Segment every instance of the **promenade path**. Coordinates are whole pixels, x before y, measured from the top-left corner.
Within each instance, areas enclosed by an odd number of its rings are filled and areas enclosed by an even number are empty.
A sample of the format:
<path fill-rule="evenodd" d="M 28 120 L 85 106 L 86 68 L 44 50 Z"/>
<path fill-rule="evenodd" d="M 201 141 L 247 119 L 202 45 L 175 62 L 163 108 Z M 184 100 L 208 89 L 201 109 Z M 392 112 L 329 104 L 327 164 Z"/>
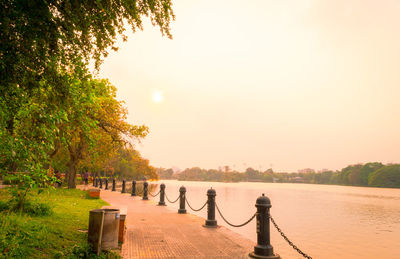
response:
<path fill-rule="evenodd" d="M 224 227 L 212 228 L 206 228 L 202 226 L 206 220 L 191 214 L 178 214 L 176 210 L 172 210 L 165 206 L 157 206 L 156 202 L 151 200 L 145 201 L 141 200 L 141 197 L 131 197 L 130 194 L 122 194 L 119 192 L 112 192 L 108 190 L 101 190 L 101 198 L 109 203 L 114 207 L 118 207 L 127 211 L 127 218 L 126 222 L 127 230 L 121 253 L 124 258 L 152 258 L 150 259 L 162 258 L 248 258 L 248 253 L 252 251 L 255 244 L 249 240 L 230 230 Z"/>

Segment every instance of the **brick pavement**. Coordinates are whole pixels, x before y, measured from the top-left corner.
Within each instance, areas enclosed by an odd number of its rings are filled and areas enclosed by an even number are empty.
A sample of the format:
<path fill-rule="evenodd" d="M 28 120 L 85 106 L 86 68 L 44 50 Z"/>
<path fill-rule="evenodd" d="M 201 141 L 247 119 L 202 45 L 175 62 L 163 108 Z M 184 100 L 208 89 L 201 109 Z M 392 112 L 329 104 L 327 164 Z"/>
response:
<path fill-rule="evenodd" d="M 254 243 L 234 232 L 224 227 L 212 228 L 206 228 L 202 227 L 205 220 L 197 216 L 190 214 L 179 214 L 175 211 L 164 206 L 156 206 L 156 202 L 150 200 L 146 201 L 141 200 L 141 197 L 132 197 L 128 194 L 122 194 L 119 192 L 112 192 L 108 190 L 101 190 L 101 198 L 109 203 L 113 206 L 122 208 L 127 210 L 127 229 L 125 239 L 122 248 L 121 255 L 125 258 L 191 258 L 248 258 L 247 254 L 253 250 Z"/>

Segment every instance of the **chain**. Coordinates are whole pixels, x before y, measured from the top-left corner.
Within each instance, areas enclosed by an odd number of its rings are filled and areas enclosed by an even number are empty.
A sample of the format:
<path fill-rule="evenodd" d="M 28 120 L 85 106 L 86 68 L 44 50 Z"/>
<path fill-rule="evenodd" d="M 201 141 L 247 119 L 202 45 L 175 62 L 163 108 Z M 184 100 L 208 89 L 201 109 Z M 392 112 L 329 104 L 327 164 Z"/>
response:
<path fill-rule="evenodd" d="M 161 190 L 159 190 L 159 192 L 157 194 L 153 195 L 152 193 L 148 192 L 149 195 L 153 197 L 157 197 L 155 196 L 159 195 Z"/>
<path fill-rule="evenodd" d="M 193 209 L 191 205 L 189 203 L 186 197 L 185 196 L 186 199 L 185 200 L 188 206 L 194 211 L 196 211 L 196 212 L 201 210 L 206 206 L 207 202 L 208 201 L 205 202 L 203 206 L 199 209 Z"/>
<path fill-rule="evenodd" d="M 252 215 L 250 219 L 243 223 L 238 225 L 233 224 L 227 221 L 223 215 L 222 214 L 217 204 L 217 203 L 215 204 L 218 212 L 222 219 L 229 225 L 233 227 L 241 227 L 246 225 L 250 222 L 255 218 L 256 214 Z"/>
<path fill-rule="evenodd" d="M 283 232 L 278 226 L 270 214 L 269 217 L 271 220 L 271 221 L 277 230 L 281 235 L 288 243 L 291 246 L 300 254 L 304 257 L 310 259 L 312 259 L 312 257 L 301 251 L 297 246 L 293 244 Z"/>
<path fill-rule="evenodd" d="M 168 202 L 169 201 L 170 203 L 174 203 L 178 201 L 180 197 L 180 194 L 178 197 L 175 201 L 171 202 L 173 201 L 169 200 L 169 199 L 166 193 L 165 196 Z"/>

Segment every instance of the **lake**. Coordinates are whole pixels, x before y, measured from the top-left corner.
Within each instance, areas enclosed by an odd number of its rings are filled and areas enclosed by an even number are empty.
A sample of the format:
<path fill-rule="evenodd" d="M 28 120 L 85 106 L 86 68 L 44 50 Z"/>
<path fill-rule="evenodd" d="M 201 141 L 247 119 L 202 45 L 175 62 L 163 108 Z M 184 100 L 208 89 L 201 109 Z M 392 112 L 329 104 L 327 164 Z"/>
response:
<path fill-rule="evenodd" d="M 201 207 L 207 199 L 206 192 L 211 187 L 217 191 L 216 202 L 225 218 L 233 224 L 241 224 L 250 218 L 256 211 L 255 204 L 257 198 L 263 193 L 271 199 L 272 207 L 270 211 L 273 218 L 290 240 L 304 252 L 314 258 L 400 258 L 400 189 L 394 189 L 307 184 L 273 183 L 246 183 L 193 182 L 185 181 L 163 180 L 157 183 L 165 183 L 167 197 L 173 201 L 179 196 L 179 186 L 185 186 L 187 190 L 186 196 L 192 207 L 196 209 Z M 303 258 L 285 241 L 271 224 L 271 242 L 275 252 L 283 258 Z M 238 228 L 231 227 L 224 222 L 216 210 L 216 219 L 218 224 L 226 227 L 255 242 L 256 242 L 256 226 L 254 220 L 244 227 Z M 194 212 L 186 205 L 187 212 L 206 218 L 206 206 L 201 212 Z M 177 210 L 179 202 L 173 204 L 166 202 L 169 208 Z M 158 201 L 159 197 L 153 198 Z"/>

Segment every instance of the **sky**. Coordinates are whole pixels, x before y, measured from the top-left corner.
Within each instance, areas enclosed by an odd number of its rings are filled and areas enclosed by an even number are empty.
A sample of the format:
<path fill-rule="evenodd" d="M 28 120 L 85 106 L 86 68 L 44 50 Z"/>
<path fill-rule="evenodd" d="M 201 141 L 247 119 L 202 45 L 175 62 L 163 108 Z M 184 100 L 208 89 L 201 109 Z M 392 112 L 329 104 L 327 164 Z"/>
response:
<path fill-rule="evenodd" d="M 124 101 L 129 112 L 128 122 L 138 125 L 148 125 L 151 133 L 135 147 L 156 167 L 185 169 L 189 167 L 214 168 L 227 165 L 239 171 L 251 166 L 256 169 L 292 172 L 305 168 L 338 170 L 350 164 L 372 162 L 395 163 L 400 161 L 400 0 L 386 0 L 303 0 L 252 0 L 246 1 L 226 0 L 204 0 L 200 1 L 178 0 L 172 4 L 177 19 L 171 24 L 172 40 L 162 36 L 159 29 L 146 20 L 144 30 L 128 35 L 128 41 L 118 43 L 119 51 L 110 53 L 102 65 L 99 76 L 110 80 L 118 89 L 118 99 Z"/>

